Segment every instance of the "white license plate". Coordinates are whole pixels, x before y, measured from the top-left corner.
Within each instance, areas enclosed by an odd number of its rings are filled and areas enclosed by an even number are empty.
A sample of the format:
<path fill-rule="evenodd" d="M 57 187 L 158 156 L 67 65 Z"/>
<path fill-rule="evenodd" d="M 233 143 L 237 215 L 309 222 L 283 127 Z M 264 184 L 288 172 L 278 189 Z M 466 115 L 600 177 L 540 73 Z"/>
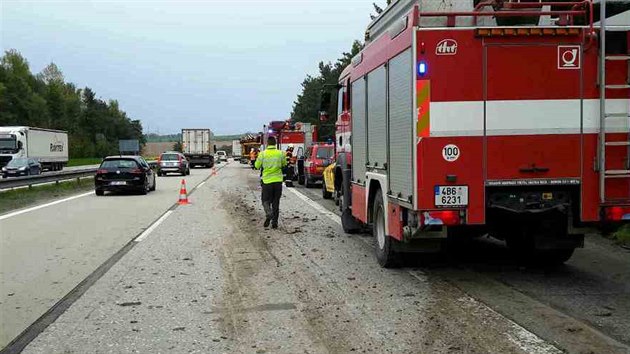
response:
<path fill-rule="evenodd" d="M 114 181 L 110 182 L 110 185 L 125 185 L 127 184 L 126 181 Z"/>
<path fill-rule="evenodd" d="M 468 186 L 435 186 L 435 206 L 438 207 L 465 206 L 468 205 Z"/>

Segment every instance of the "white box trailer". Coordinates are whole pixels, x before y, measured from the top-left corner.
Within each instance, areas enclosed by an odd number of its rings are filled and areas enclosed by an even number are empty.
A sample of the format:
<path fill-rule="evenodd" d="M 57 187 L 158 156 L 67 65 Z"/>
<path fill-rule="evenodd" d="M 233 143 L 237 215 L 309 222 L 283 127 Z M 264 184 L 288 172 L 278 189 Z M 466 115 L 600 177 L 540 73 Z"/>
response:
<path fill-rule="evenodd" d="M 182 129 L 182 145 L 183 153 L 189 161 L 191 166 L 197 166 L 214 167 L 214 159 L 215 147 L 213 141 L 213 134 L 210 129 Z"/>
<path fill-rule="evenodd" d="M 232 143 L 232 157 L 233 157 L 235 161 L 241 158 L 241 147 L 240 140 L 233 140 Z"/>
<path fill-rule="evenodd" d="M 68 151 L 68 136 L 66 131 L 20 126 L 12 126 L 10 127 L 0 127 L 0 167 L 5 165 L 11 160 L 15 158 L 32 158 L 37 160 L 41 164 L 43 169 L 47 169 L 53 171 L 61 170 L 67 163 L 69 158 Z"/>

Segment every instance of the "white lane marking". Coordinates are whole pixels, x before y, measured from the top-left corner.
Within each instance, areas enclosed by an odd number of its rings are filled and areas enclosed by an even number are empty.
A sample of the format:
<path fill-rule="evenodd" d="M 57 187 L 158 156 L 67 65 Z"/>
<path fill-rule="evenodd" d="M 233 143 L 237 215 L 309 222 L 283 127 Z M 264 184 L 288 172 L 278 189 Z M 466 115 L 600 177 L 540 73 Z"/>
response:
<path fill-rule="evenodd" d="M 339 216 L 331 212 L 323 207 L 319 204 L 300 192 L 293 188 L 285 188 L 290 191 L 294 194 L 299 198 L 318 211 L 325 215 L 330 219 L 336 223 L 341 226 L 341 220 Z"/>
<path fill-rule="evenodd" d="M 561 354 L 563 351 L 534 334 L 515 322 L 499 313 L 484 303 L 477 300 L 466 294 L 457 301 L 472 312 L 484 317 L 491 321 L 495 318 L 505 320 L 508 325 L 507 331 L 503 333 L 509 341 L 513 343 L 526 353 L 555 354 Z"/>
<path fill-rule="evenodd" d="M 168 210 L 166 213 L 146 229 L 144 232 L 134 239 L 135 242 L 140 242 L 145 238 L 159 226 L 162 222 L 168 218 L 172 212 L 172 210 Z"/>
<path fill-rule="evenodd" d="M 29 208 L 10 213 L 0 216 L 0 220 L 8 219 L 9 218 L 26 213 L 44 208 L 54 205 L 69 201 L 90 195 L 95 193 L 92 191 L 70 197 L 59 200 L 44 204 Z"/>
<path fill-rule="evenodd" d="M 203 186 L 206 182 L 204 181 L 202 182 L 195 187 L 195 188 L 199 188 Z"/>
<path fill-rule="evenodd" d="M 491 313 L 501 318 L 505 319 L 508 323 L 511 331 L 505 334 L 508 339 L 524 351 L 528 353 L 539 353 L 550 354 L 563 353 L 559 349 L 518 324 L 510 319 L 497 312 L 485 304 L 467 295 L 464 298 L 466 302 Z M 340 217 L 326 209 L 316 202 L 294 188 L 286 188 L 306 203 L 325 215 L 338 224 L 341 225 Z M 427 281 L 427 275 L 423 272 L 419 270 L 410 270 L 406 272 L 422 283 Z M 373 247 L 375 247 L 362 237 L 358 239 Z"/>

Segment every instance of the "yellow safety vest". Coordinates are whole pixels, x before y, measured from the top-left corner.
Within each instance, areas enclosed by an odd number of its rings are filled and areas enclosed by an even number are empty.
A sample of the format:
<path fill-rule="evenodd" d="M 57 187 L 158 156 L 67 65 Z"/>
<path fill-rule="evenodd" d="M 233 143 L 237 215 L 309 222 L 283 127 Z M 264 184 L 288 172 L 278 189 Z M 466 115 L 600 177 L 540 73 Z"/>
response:
<path fill-rule="evenodd" d="M 265 150 L 259 153 L 255 164 L 255 168 L 260 169 L 262 168 L 262 180 L 264 184 L 269 184 L 278 182 L 283 183 L 283 175 L 282 168 L 287 165 L 285 154 L 274 146 L 268 146 Z"/>

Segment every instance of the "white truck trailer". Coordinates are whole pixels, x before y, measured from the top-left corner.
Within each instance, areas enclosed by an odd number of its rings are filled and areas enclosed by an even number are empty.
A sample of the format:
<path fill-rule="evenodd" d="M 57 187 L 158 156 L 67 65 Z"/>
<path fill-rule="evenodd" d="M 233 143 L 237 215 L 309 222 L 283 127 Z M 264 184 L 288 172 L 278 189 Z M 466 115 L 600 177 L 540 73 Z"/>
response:
<path fill-rule="evenodd" d="M 232 156 L 235 162 L 241 159 L 241 147 L 240 140 L 233 140 L 232 143 Z"/>
<path fill-rule="evenodd" d="M 214 159 L 215 147 L 213 143 L 213 134 L 210 129 L 182 129 L 182 149 L 191 166 L 195 166 L 214 167 Z"/>
<path fill-rule="evenodd" d="M 68 161 L 68 136 L 66 131 L 46 129 L 22 126 L 9 126 L 7 127 L 0 127 L 0 167 L 4 166 L 13 159 L 18 158 L 32 158 L 37 160 L 42 165 L 42 169 L 47 169 L 51 171 L 55 171 L 62 170 Z"/>

